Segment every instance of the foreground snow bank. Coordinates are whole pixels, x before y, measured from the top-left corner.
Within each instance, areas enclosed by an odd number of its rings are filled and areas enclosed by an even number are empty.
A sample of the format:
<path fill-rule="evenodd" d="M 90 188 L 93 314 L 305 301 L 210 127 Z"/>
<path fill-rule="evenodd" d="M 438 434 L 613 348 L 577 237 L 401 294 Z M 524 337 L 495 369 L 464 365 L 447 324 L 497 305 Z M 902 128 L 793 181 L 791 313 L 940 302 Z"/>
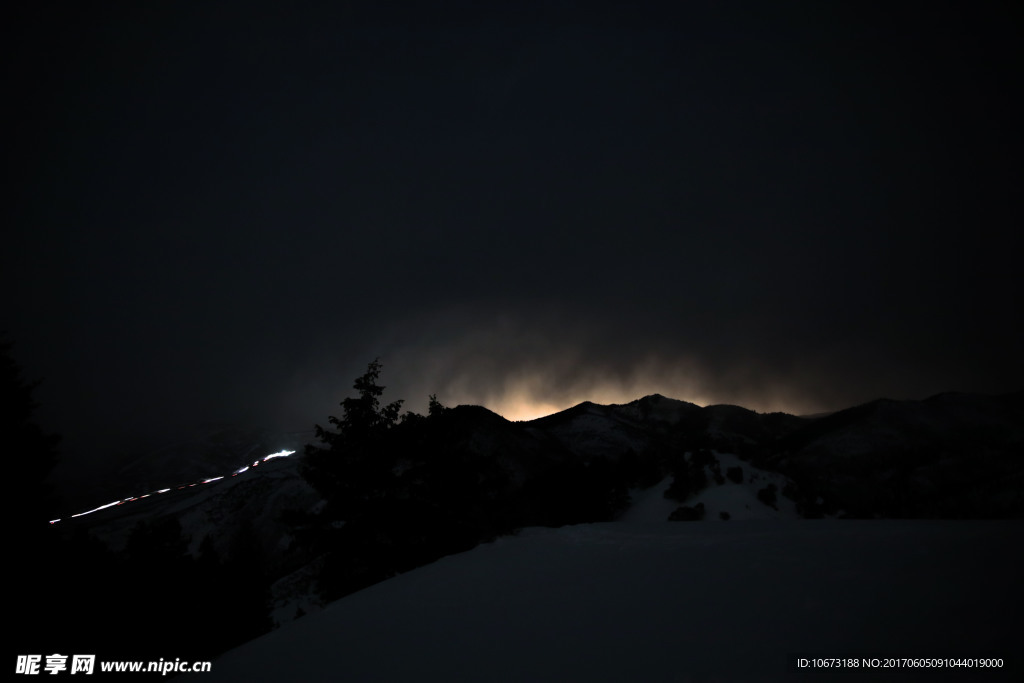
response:
<path fill-rule="evenodd" d="M 531 530 L 437 562 L 352 595 L 223 656 L 202 680 L 301 681 L 594 681 L 831 680 L 836 672 L 789 672 L 788 653 L 954 657 L 977 655 L 1019 658 L 1020 613 L 1024 603 L 1020 549 L 1024 522 L 775 520 L 720 524 L 599 524 Z M 930 670 L 922 676 L 866 674 L 856 680 L 948 680 Z M 975 670 L 954 672 L 949 680 L 995 680 Z"/>

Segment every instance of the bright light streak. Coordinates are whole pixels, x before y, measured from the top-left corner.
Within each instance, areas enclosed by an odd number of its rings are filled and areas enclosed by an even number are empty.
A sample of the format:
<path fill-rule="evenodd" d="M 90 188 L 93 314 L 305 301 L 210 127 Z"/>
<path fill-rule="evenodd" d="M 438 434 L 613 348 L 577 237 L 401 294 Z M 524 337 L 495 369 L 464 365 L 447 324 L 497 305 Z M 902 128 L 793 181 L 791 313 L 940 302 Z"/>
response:
<path fill-rule="evenodd" d="M 173 488 L 165 488 L 139 496 L 135 496 L 112 502 L 102 506 L 86 511 L 71 515 L 72 518 L 86 515 L 111 507 L 121 505 L 127 502 L 131 502 L 157 494 L 167 493 Z M 244 466 L 233 472 L 231 476 L 240 474 L 268 460 L 281 457 L 286 457 L 295 453 L 297 451 L 289 450 L 282 450 L 275 453 L 270 454 L 261 459 L 257 460 L 251 465 Z M 193 483 L 180 485 L 175 489 L 180 490 L 197 486 L 197 485 L 210 483 L 226 478 L 223 476 L 217 476 Z M 61 518 L 50 520 L 51 525 L 62 521 Z"/>
<path fill-rule="evenodd" d="M 118 500 L 96 508 L 91 510 L 71 515 L 71 517 L 78 517 L 95 512 L 100 510 L 119 505 L 125 501 Z"/>
<path fill-rule="evenodd" d="M 264 462 L 271 459 L 281 457 L 286 457 L 290 455 L 295 453 L 296 451 L 283 450 L 269 455 L 263 458 Z"/>

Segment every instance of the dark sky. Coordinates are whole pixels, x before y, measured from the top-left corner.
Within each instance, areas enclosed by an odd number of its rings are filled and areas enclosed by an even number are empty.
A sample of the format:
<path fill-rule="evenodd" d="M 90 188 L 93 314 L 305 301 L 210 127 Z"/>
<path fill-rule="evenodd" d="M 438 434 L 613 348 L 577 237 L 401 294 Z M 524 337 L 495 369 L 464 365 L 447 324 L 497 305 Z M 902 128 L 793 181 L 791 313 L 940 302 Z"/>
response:
<path fill-rule="evenodd" d="M 37 394 L 45 427 L 64 433 L 69 452 L 94 452 L 107 437 L 210 420 L 250 419 L 294 429 L 324 422 L 374 356 L 383 361 L 386 397 L 422 413 L 432 391 L 446 404 L 481 403 L 511 418 L 531 417 L 583 401 L 622 402 L 655 392 L 703 404 L 732 402 L 763 411 L 818 412 L 877 398 L 921 398 L 943 390 L 998 392 L 1024 388 L 1022 330 L 1022 19 L 1018 3 L 749 2 L 722 3 L 476 3 L 94 3 L 35 3 L 4 23 L 7 196 L 2 258 L 3 327 L 30 377 L 45 379 Z"/>

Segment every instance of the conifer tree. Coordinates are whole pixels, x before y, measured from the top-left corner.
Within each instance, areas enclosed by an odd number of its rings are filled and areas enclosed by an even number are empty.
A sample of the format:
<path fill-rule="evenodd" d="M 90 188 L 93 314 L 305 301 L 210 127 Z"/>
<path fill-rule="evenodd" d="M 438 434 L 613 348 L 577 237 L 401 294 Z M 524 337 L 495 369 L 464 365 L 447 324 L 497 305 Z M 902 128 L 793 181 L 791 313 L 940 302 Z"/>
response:
<path fill-rule="evenodd" d="M 324 446 L 307 445 L 303 475 L 324 497 L 336 512 L 344 516 L 356 513 L 362 502 L 378 496 L 381 490 L 387 487 L 393 463 L 393 454 L 389 453 L 385 441 L 385 434 L 396 425 L 403 400 L 399 400 L 382 406 L 380 400 L 385 387 L 378 384 L 381 368 L 379 358 L 368 364 L 367 372 L 356 379 L 353 386 L 358 396 L 345 398 L 341 403 L 343 410 L 342 417 L 329 416 L 329 422 L 337 429 L 334 431 L 315 425 L 315 434 Z"/>

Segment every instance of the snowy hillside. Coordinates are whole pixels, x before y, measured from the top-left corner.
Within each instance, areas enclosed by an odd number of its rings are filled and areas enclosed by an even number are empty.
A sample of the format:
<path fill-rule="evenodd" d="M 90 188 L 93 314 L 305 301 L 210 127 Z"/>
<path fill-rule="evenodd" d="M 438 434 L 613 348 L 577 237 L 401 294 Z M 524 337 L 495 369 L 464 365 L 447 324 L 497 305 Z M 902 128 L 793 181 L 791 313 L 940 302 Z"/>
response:
<path fill-rule="evenodd" d="M 262 529 L 285 533 L 275 516 L 283 509 L 301 509 L 314 506 L 319 499 L 298 473 L 297 457 L 312 432 L 273 433 L 221 428 L 204 436 L 178 442 L 138 456 L 116 474 L 118 478 L 105 484 L 105 488 L 114 489 L 117 482 L 121 482 L 119 505 L 102 504 L 75 511 L 75 515 L 100 507 L 82 518 L 66 515 L 61 524 L 86 524 L 114 550 L 119 550 L 132 527 L 143 520 L 162 517 L 176 517 L 191 540 L 193 552 L 208 534 L 221 542 L 244 518 Z M 282 543 L 279 534 L 266 534 L 276 544 Z M 126 472 L 139 474 L 120 479 Z"/>
<path fill-rule="evenodd" d="M 784 490 L 787 480 L 783 475 L 759 469 L 742 460 L 737 455 L 726 453 L 714 453 L 722 471 L 738 466 L 744 473 L 743 481 L 739 483 L 728 480 L 718 485 L 712 478 L 707 488 L 688 498 L 684 503 L 689 506 L 703 505 L 705 510 L 704 521 L 735 521 L 777 519 L 801 519 L 793 501 L 780 494 L 774 506 L 767 505 L 757 497 L 758 491 L 769 484 L 774 484 L 778 490 Z M 631 504 L 618 521 L 636 523 L 665 522 L 680 503 L 664 497 L 672 481 L 672 477 L 667 477 L 654 486 L 646 489 L 630 490 Z"/>
<path fill-rule="evenodd" d="M 93 469 L 83 470 L 92 461 L 85 457 L 60 463 L 50 482 L 60 495 L 68 515 L 112 500 L 141 495 L 152 491 L 231 474 L 234 470 L 268 454 L 284 450 L 301 452 L 303 445 L 313 439 L 313 430 L 275 431 L 256 426 L 219 424 L 204 424 L 140 443 L 112 440 L 109 450 L 120 454 L 101 473 Z"/>
<path fill-rule="evenodd" d="M 123 553 L 130 537 L 140 526 L 160 520 L 175 520 L 191 557 L 199 557 L 205 541 L 221 557 L 229 557 L 242 536 L 251 534 L 261 565 L 252 569 L 270 581 L 268 608 L 273 625 L 289 622 L 300 612 L 313 612 L 321 606 L 313 588 L 317 567 L 315 559 L 297 539 L 293 528 L 282 519 L 282 512 L 312 510 L 322 503 L 320 497 L 298 473 L 302 447 L 312 438 L 312 432 L 271 432 L 220 427 L 135 456 L 121 471 L 143 474 L 133 486 L 128 478 L 131 495 L 80 511 L 59 521 L 53 528 L 66 534 L 83 527 L 113 552 Z"/>
<path fill-rule="evenodd" d="M 786 473 L 812 496 L 824 496 L 826 509 L 841 507 L 857 517 L 990 518 L 1024 517 L 1024 392 L 995 396 L 955 393 L 940 394 L 921 401 L 877 400 L 807 422 L 801 427 L 765 444 L 754 456 L 761 467 Z"/>
<path fill-rule="evenodd" d="M 202 679 L 209 681 L 614 681 L 825 680 L 819 671 L 803 677 L 788 671 L 787 655 L 996 656 L 1017 667 L 1014 672 L 957 671 L 949 680 L 1020 680 L 1020 615 L 1024 605 L 1020 549 L 1024 522 L 816 521 L 751 521 L 731 524 L 609 523 L 529 530 L 434 563 L 353 594 L 312 615 L 224 655 Z M 871 673 L 856 680 L 948 680 L 932 670 L 919 675 Z"/>

